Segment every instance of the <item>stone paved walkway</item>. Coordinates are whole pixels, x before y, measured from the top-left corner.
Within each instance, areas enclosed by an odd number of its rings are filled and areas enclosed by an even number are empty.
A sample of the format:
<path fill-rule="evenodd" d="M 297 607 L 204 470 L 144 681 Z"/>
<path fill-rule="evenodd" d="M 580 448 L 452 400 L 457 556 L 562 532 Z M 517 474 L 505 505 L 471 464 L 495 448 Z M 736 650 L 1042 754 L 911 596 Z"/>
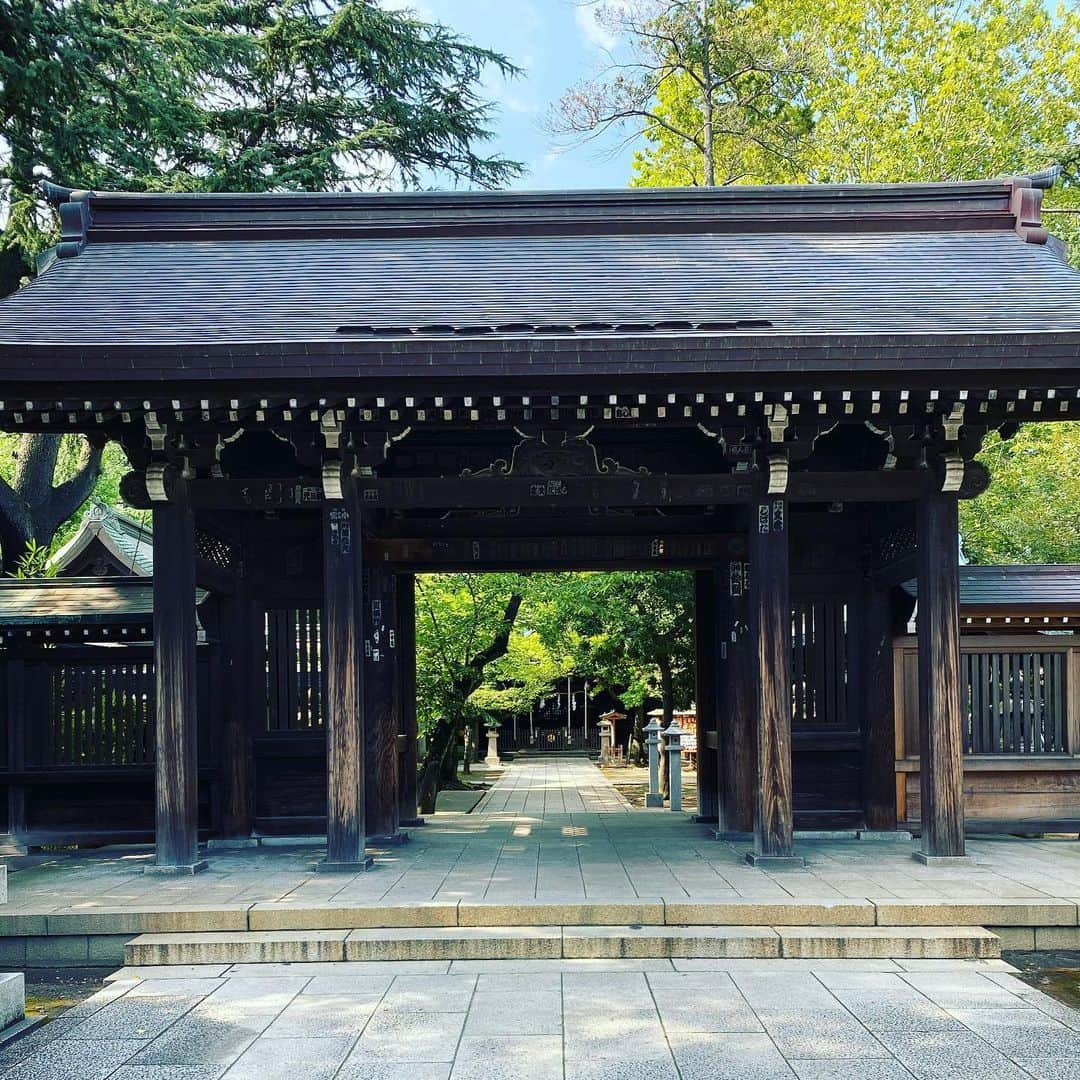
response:
<path fill-rule="evenodd" d="M 142 874 L 153 857 L 150 847 L 116 848 L 41 856 L 9 874 L 9 902 L 0 913 L 0 935 L 5 917 L 77 912 L 184 909 L 212 905 L 353 903 L 408 906 L 416 903 L 616 901 L 867 900 L 926 904 L 934 900 L 986 901 L 1016 899 L 1080 902 L 1080 844 L 1073 838 L 1037 840 L 1001 837 L 968 841 L 976 867 L 928 868 L 911 859 L 912 840 L 796 839 L 797 850 L 807 859 L 806 869 L 768 872 L 745 863 L 746 844 L 715 841 L 708 828 L 670 811 L 617 808 L 619 812 L 597 812 L 590 804 L 614 807 L 620 797 L 595 766 L 582 759 L 564 758 L 536 764 L 528 758 L 510 767 L 489 794 L 482 813 L 435 815 L 403 846 L 376 850 L 374 870 L 353 876 L 316 874 L 312 867 L 325 850 L 317 842 L 208 853 L 209 869 L 195 878 L 160 879 Z M 585 810 L 558 810 L 573 801 L 575 789 Z M 533 808 L 513 809 L 519 799 Z M 545 808 L 534 805 L 542 792 Z"/>
<path fill-rule="evenodd" d="M 550 814 L 583 813 L 624 813 L 632 809 L 629 803 L 587 757 L 552 756 L 548 757 L 524 757 L 512 763 L 474 810 L 473 814 L 509 813 L 526 815 L 542 819 Z"/>
<path fill-rule="evenodd" d="M 1002 961 L 612 961 L 499 961 L 235 966 L 121 971 L 104 990 L 0 1055 L 0 1075 L 9 1080 L 507 1080 L 840 1080 L 1014 1080 L 1074 1080 L 1080 1073 L 1080 1014 L 1028 987 Z"/>

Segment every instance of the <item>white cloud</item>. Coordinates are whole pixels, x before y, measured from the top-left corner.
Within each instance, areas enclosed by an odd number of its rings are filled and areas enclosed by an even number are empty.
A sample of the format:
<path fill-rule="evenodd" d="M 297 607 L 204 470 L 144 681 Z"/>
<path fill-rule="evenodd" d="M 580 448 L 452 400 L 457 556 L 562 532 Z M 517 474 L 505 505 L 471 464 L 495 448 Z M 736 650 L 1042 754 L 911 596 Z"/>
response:
<path fill-rule="evenodd" d="M 619 43 L 617 37 L 597 20 L 597 8 L 595 4 L 587 4 L 576 3 L 574 9 L 574 18 L 584 43 L 588 48 L 598 50 L 612 50 Z"/>

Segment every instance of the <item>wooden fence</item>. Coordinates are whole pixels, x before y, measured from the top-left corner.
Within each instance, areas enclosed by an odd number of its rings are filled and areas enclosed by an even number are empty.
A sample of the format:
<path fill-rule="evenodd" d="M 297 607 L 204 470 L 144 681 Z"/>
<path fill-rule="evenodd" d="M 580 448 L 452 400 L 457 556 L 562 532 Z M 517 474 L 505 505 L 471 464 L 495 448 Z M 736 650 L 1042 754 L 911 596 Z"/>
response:
<path fill-rule="evenodd" d="M 1012 822 L 1080 827 L 1080 644 L 1073 635 L 1021 634 L 962 637 L 960 670 L 963 730 L 965 809 L 969 822 L 982 822 L 987 826 Z M 894 679 L 896 714 L 898 815 L 902 821 L 919 819 L 918 661 L 915 637 L 898 638 L 894 647 Z"/>
<path fill-rule="evenodd" d="M 6 830 L 36 842 L 152 837 L 154 812 L 155 685 L 152 647 L 148 645 L 68 646 L 36 649 L 5 658 L 0 667 L 0 788 L 8 797 L 0 800 L 0 815 L 6 809 Z M 209 787 L 214 771 L 210 763 L 208 731 L 210 712 L 221 704 L 219 695 L 212 693 L 212 646 L 200 646 L 197 659 L 200 775 L 205 816 L 209 811 Z"/>

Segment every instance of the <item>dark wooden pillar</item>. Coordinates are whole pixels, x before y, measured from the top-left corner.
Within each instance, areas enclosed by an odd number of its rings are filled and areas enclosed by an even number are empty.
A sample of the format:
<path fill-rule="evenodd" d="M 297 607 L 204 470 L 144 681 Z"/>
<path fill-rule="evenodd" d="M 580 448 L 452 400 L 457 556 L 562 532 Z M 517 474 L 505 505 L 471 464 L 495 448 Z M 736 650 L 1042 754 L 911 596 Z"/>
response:
<path fill-rule="evenodd" d="M 939 494 L 922 499 L 918 505 L 918 603 L 917 612 L 919 695 L 921 819 L 921 858 L 963 857 L 964 853 L 963 785 L 959 661 L 958 499 L 955 495 Z"/>
<path fill-rule="evenodd" d="M 718 702 L 718 762 L 719 774 L 718 837 L 748 836 L 752 832 L 756 781 L 756 742 L 757 692 L 749 613 L 749 564 L 741 556 L 724 563 L 716 579 Z"/>
<path fill-rule="evenodd" d="M 396 587 L 393 572 L 387 564 L 369 561 L 366 568 L 365 589 L 363 654 L 364 658 L 364 728 L 366 735 L 366 812 L 368 833 L 372 843 L 396 843 L 408 838 L 400 831 L 397 777 L 398 767 L 398 721 L 395 701 L 399 692 L 396 664 Z"/>
<path fill-rule="evenodd" d="M 366 855 L 363 702 L 363 645 L 361 585 L 362 565 L 361 522 L 353 485 L 347 484 L 343 500 L 326 500 L 323 511 L 324 598 L 322 627 L 325 676 L 325 719 L 327 752 L 327 860 L 317 868 L 329 870 L 356 870 L 371 865 Z"/>
<path fill-rule="evenodd" d="M 868 580 L 865 585 L 862 606 L 862 635 L 857 645 L 862 667 L 862 788 L 864 824 L 869 831 L 892 831 L 896 829 L 895 713 L 893 679 L 893 616 L 890 590 L 879 588 Z"/>
<path fill-rule="evenodd" d="M 711 570 L 700 570 L 695 573 L 695 701 L 697 716 L 697 774 L 698 821 L 717 822 L 719 789 L 717 754 L 717 667 L 718 663 L 716 574 Z"/>
<path fill-rule="evenodd" d="M 221 836 L 226 846 L 236 846 L 252 837 L 255 809 L 255 774 L 253 738 L 260 719 L 265 727 L 265 637 L 261 605 L 253 595 L 249 580 L 242 577 L 235 593 L 223 600 L 221 611 L 221 644 L 224 660 L 222 672 L 224 711 L 220 742 L 221 806 Z"/>
<path fill-rule="evenodd" d="M 165 874 L 195 873 L 207 865 L 198 858 L 197 831 L 198 794 L 197 790 L 196 621 L 194 523 L 185 482 L 179 479 L 173 487 L 171 500 L 153 507 L 154 576 L 153 581 L 155 674 L 156 678 L 156 735 L 155 758 L 156 794 L 156 862 L 147 870 Z"/>
<path fill-rule="evenodd" d="M 5 666 L 6 719 L 7 735 L 6 755 L 7 767 L 11 772 L 21 772 L 26 768 L 28 756 L 27 740 L 29 729 L 27 718 L 29 699 L 28 664 L 10 645 Z M 11 783 L 8 788 L 7 809 L 7 832 L 0 837 L 0 855 L 26 854 L 26 848 L 22 838 L 27 830 L 26 807 L 26 787 L 20 783 Z M 46 717 L 42 714 L 42 723 L 46 722 Z"/>
<path fill-rule="evenodd" d="M 412 573 L 396 574 L 396 663 L 398 675 L 397 710 L 398 752 L 398 810 L 399 824 L 404 827 L 416 827 L 425 823 L 418 815 L 417 786 L 417 741 L 418 735 L 416 703 L 415 577 Z"/>
<path fill-rule="evenodd" d="M 754 804 L 754 847 L 747 859 L 764 865 L 794 861 L 791 765 L 791 609 L 790 602 L 788 504 L 782 496 L 769 496 L 754 504 L 749 530 L 753 641 L 756 658 L 757 709 L 756 740 L 757 781 Z"/>

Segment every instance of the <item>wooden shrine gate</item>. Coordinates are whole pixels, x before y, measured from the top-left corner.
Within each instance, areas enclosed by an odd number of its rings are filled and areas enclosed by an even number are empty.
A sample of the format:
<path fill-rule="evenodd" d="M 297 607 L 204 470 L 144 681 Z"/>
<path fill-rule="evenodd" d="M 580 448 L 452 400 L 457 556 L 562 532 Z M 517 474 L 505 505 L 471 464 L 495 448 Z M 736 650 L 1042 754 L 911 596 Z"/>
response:
<path fill-rule="evenodd" d="M 121 444 L 133 468 L 122 488 L 128 504 L 153 510 L 157 872 L 197 872 L 202 778 L 216 773 L 219 832 L 228 840 L 323 801 L 313 785 L 292 809 L 281 803 L 297 761 L 318 767 L 316 717 L 324 719 L 328 870 L 362 870 L 369 837 L 393 841 L 416 813 L 411 574 L 439 568 L 682 567 L 697 571 L 699 703 L 703 706 L 702 809 L 723 834 L 753 835 L 750 861 L 775 866 L 795 862 L 794 815 L 852 814 L 874 829 L 896 829 L 897 771 L 892 640 L 907 613 L 896 587 L 918 578 L 920 859 L 964 856 L 964 740 L 957 547 L 959 501 L 985 490 L 989 476 L 975 458 L 991 431 L 1009 437 L 1021 421 L 1073 420 L 1080 409 L 1080 284 L 1040 221 L 1045 176 L 924 185 L 546 193 L 176 195 L 85 192 L 47 185 L 60 221 L 60 243 L 33 286 L 0 301 L 0 430 L 83 433 Z M 237 554 L 213 632 L 223 656 L 220 728 L 201 753 L 195 575 L 198 530 L 222 536 Z M 316 652 L 310 616 L 274 616 L 269 635 L 265 612 L 321 609 Z M 268 679 L 266 643 L 297 652 Z"/>

